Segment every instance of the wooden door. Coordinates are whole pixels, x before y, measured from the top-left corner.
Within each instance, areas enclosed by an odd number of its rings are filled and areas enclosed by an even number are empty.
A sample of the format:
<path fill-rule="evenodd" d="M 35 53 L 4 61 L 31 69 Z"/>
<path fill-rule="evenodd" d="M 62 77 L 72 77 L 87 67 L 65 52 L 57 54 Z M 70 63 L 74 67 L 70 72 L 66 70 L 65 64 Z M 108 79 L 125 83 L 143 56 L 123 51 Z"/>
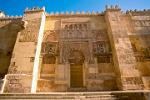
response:
<path fill-rule="evenodd" d="M 79 88 L 83 87 L 83 65 L 81 64 L 71 64 L 70 67 L 70 84 L 71 88 Z"/>

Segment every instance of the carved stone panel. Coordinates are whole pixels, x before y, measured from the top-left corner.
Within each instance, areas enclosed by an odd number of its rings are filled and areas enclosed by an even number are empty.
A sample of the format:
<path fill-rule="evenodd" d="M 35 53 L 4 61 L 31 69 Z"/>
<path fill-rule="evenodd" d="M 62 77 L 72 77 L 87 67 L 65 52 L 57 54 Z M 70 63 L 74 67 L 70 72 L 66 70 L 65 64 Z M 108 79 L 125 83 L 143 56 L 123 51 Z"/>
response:
<path fill-rule="evenodd" d="M 89 62 L 90 60 L 90 56 L 89 58 L 90 54 L 89 56 L 90 52 L 89 54 L 90 51 L 88 49 L 89 47 L 88 42 L 84 41 L 86 42 L 80 42 L 76 41 L 78 42 L 65 42 L 62 44 L 62 48 L 59 49 L 61 49 L 60 52 L 60 62 L 66 63 L 64 62 L 69 62 L 69 59 L 71 62 L 71 59 L 76 59 L 77 61 L 77 59 L 80 60 L 78 58 L 81 58 L 80 61 L 84 62 L 83 61 Z"/>
<path fill-rule="evenodd" d="M 50 31 L 45 31 L 44 33 L 43 42 L 53 42 L 58 41 L 58 36 L 60 32 L 59 30 L 48 30 Z"/>
<path fill-rule="evenodd" d="M 89 35 L 90 32 L 89 29 L 90 31 L 89 23 L 87 22 L 85 22 L 80 23 L 76 22 L 70 23 L 72 22 L 68 23 L 62 23 L 62 30 L 60 36 L 60 38 L 86 38 L 90 37 L 90 33 Z"/>
<path fill-rule="evenodd" d="M 122 79 L 123 85 L 124 83 L 123 87 L 125 90 L 136 89 L 137 89 L 137 88 L 142 90 L 143 88 L 143 84 L 140 83 L 142 83 L 142 79 L 138 77 L 123 77 Z"/>
<path fill-rule="evenodd" d="M 28 21 L 28 24 L 25 30 L 22 30 L 20 33 L 19 42 L 36 42 L 38 37 L 38 33 L 40 28 L 40 22 L 41 24 L 40 19 L 33 19 L 35 20 L 30 21 L 32 20 Z"/>
<path fill-rule="evenodd" d="M 20 75 L 7 75 L 6 78 L 5 82 L 7 83 L 5 83 L 4 92 L 7 93 L 29 93 L 31 88 L 31 86 L 32 76 Z"/>
<path fill-rule="evenodd" d="M 47 55 L 56 56 L 58 53 L 58 43 L 56 42 L 43 42 L 42 44 L 42 48 L 41 53 L 42 55 L 47 54 Z"/>
<path fill-rule="evenodd" d="M 108 34 L 106 29 L 101 29 L 103 30 L 91 30 L 91 34 L 94 36 L 92 37 L 98 41 L 109 41 Z"/>

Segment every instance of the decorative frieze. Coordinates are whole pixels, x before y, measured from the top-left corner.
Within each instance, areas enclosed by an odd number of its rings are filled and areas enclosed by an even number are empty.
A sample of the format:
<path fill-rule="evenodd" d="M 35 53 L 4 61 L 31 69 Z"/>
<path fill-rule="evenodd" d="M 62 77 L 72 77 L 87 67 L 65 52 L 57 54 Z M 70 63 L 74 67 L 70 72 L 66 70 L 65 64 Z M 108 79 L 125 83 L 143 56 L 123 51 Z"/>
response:
<path fill-rule="evenodd" d="M 128 90 L 136 88 L 134 89 L 137 89 L 138 88 L 142 90 L 144 86 L 142 86 L 144 85 L 140 83 L 143 83 L 141 78 L 137 77 L 122 77 L 122 82 L 124 83 L 123 88 L 124 86 L 124 90 Z"/>
<path fill-rule="evenodd" d="M 135 27 L 150 27 L 150 20 L 134 20 L 133 22 Z"/>

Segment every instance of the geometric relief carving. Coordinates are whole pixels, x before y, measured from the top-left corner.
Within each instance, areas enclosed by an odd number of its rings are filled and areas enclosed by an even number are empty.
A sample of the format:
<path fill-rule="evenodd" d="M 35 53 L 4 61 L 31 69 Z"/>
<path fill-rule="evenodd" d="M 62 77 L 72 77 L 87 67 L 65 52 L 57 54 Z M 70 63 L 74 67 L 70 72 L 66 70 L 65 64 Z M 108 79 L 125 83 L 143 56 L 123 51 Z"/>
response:
<path fill-rule="evenodd" d="M 135 56 L 136 60 L 136 62 L 143 62 L 144 60 L 143 56 Z"/>
<path fill-rule="evenodd" d="M 134 20 L 133 23 L 135 27 L 149 27 L 150 25 L 150 20 Z"/>
<path fill-rule="evenodd" d="M 43 41 L 42 46 L 41 54 L 47 54 L 51 55 L 56 56 L 58 51 L 57 43 L 48 42 L 44 42 Z"/>
<path fill-rule="evenodd" d="M 30 92 L 30 87 L 31 89 L 30 84 L 26 84 L 25 85 L 26 81 L 31 82 L 31 76 L 27 77 L 29 76 L 25 76 L 13 75 L 8 75 L 6 79 L 6 83 L 4 91 L 4 92 L 8 93 L 6 92 L 13 93 L 18 93 L 25 92 L 23 93 L 28 92 Z"/>
<path fill-rule="evenodd" d="M 8 72 L 9 74 L 13 74 L 17 73 L 17 68 L 18 68 L 15 64 L 15 62 L 12 62 L 10 65 L 9 71 Z"/>
<path fill-rule="evenodd" d="M 125 53 L 127 54 L 118 54 L 119 63 L 122 64 L 131 64 L 135 63 L 135 59 L 133 58 L 133 54 L 129 54 Z"/>
<path fill-rule="evenodd" d="M 59 59 L 61 63 L 65 63 L 69 61 L 71 63 L 77 63 L 82 64 L 84 61 L 89 62 L 91 58 L 89 57 L 91 56 L 89 52 L 90 52 L 88 43 L 87 41 L 78 41 L 80 42 L 76 41 L 78 42 L 74 41 L 76 42 L 72 41 L 74 42 L 63 42 L 60 49 L 61 49 L 60 52 L 61 50 L 60 55 L 60 59 Z"/>
<path fill-rule="evenodd" d="M 88 23 L 76 23 L 72 24 L 71 23 L 64 25 L 64 29 L 67 30 L 88 30 Z"/>
<path fill-rule="evenodd" d="M 141 89 L 143 89 L 143 84 L 140 83 L 143 83 L 141 78 L 137 77 L 123 77 L 123 79 L 122 80 L 125 85 L 139 85 L 137 86 Z"/>
<path fill-rule="evenodd" d="M 94 39 L 98 40 L 99 41 L 108 41 L 108 34 L 106 29 L 102 29 L 104 30 L 92 30 L 91 33 L 93 35 Z"/>
<path fill-rule="evenodd" d="M 110 63 L 111 61 L 110 56 L 109 55 L 105 56 L 106 55 L 102 56 L 97 56 L 97 62 L 100 63 Z"/>
<path fill-rule="evenodd" d="M 85 58 L 83 53 L 82 52 L 82 51 L 71 49 L 69 57 L 69 62 L 72 63 L 76 64 L 80 64 L 84 63 Z"/>
<path fill-rule="evenodd" d="M 33 42 L 37 41 L 37 36 L 39 31 L 40 23 L 40 19 L 35 19 L 37 20 L 28 21 L 28 24 L 25 30 L 21 31 L 20 35 L 19 42 Z"/>
<path fill-rule="evenodd" d="M 118 45 L 117 43 L 116 45 L 116 49 L 118 53 L 118 55 L 117 53 L 118 59 L 120 64 L 131 64 L 135 63 L 135 59 L 133 49 L 132 51 L 132 47 L 129 40 L 127 39 L 120 38 L 119 41 Z"/>
<path fill-rule="evenodd" d="M 45 31 L 44 33 L 43 42 L 51 42 L 59 40 L 58 39 L 57 40 L 59 32 L 58 30 L 51 30 L 49 31 Z"/>
<path fill-rule="evenodd" d="M 150 20 L 134 20 L 132 21 L 134 28 L 134 32 L 139 32 L 143 33 L 146 32 L 144 33 L 150 32 Z"/>
<path fill-rule="evenodd" d="M 97 54 L 102 54 L 106 52 L 106 45 L 104 41 L 100 41 L 95 43 L 94 44 L 93 50 L 94 54 L 99 55 Z"/>
<path fill-rule="evenodd" d="M 77 38 L 75 39 L 79 38 L 83 38 L 88 37 L 89 33 L 88 23 L 82 22 L 84 23 L 66 23 L 68 24 L 64 23 L 63 22 L 64 26 L 63 24 L 63 30 L 61 32 L 63 33 L 60 34 L 60 38 Z"/>
<path fill-rule="evenodd" d="M 21 32 L 19 40 L 19 42 L 35 42 L 37 39 L 37 35 L 31 31 L 25 31 Z"/>
<path fill-rule="evenodd" d="M 15 63 L 16 62 L 11 62 L 8 72 L 10 74 L 29 74 L 31 72 L 29 71 L 19 70 L 18 67 L 20 66 L 16 66 Z M 34 58 L 34 57 L 33 56 L 33 58 Z"/>

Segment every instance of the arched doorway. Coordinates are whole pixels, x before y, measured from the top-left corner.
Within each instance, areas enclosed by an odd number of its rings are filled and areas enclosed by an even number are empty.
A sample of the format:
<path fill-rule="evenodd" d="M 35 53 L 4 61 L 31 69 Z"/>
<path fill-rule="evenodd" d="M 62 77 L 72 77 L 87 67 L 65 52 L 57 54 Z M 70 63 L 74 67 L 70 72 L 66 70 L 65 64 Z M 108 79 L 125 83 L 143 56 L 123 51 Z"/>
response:
<path fill-rule="evenodd" d="M 73 88 L 82 88 L 83 86 L 83 65 L 85 58 L 82 52 L 78 50 L 72 50 L 70 53 L 69 61 L 70 63 L 70 87 Z"/>

